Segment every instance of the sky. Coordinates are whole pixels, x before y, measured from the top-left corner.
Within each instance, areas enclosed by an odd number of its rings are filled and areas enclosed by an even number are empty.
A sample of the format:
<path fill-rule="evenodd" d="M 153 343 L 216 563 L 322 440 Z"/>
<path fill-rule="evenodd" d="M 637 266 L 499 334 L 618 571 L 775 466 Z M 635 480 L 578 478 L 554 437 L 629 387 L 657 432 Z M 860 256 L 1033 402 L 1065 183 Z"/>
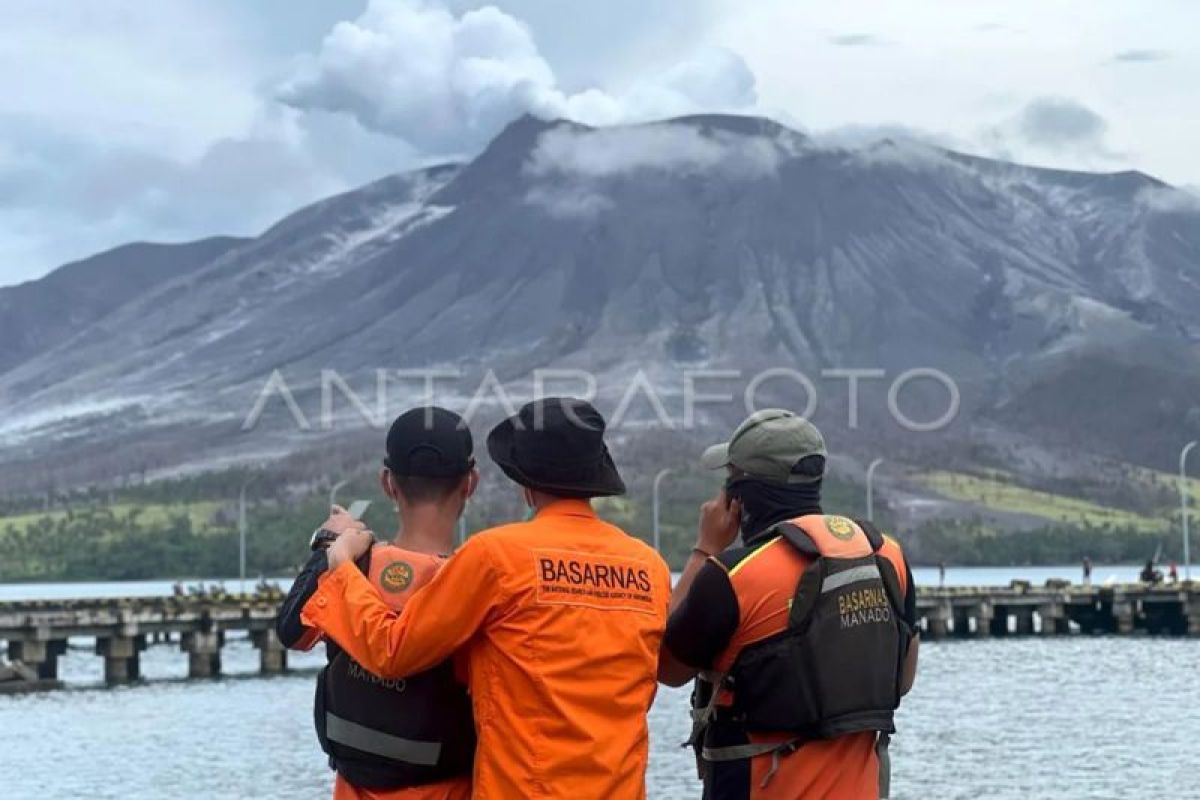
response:
<path fill-rule="evenodd" d="M 129 241 L 183 241 L 218 234 L 253 235 L 308 202 L 400 170 L 473 155 L 510 120 L 525 112 L 604 126 L 709 111 L 767 115 L 805 132 L 857 140 L 901 132 L 967 152 L 1042 165 L 1102 171 L 1138 169 L 1177 185 L 1200 186 L 1200 36 L 1200 3 L 1193 0 L 720 0 L 388 0 L 72 0 L 0 0 L 6 24 L 0 32 L 0 286 L 36 278 L 62 264 Z"/>

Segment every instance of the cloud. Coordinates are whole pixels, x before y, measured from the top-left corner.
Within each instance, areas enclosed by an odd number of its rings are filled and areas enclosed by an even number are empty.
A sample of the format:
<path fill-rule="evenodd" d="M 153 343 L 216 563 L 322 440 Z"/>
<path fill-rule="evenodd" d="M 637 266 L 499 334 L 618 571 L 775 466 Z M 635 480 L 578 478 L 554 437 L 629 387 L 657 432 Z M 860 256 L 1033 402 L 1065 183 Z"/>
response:
<path fill-rule="evenodd" d="M 243 47 L 246 31 L 223 4 L 202 2 L 144 3 L 137 0 L 77 0 L 66 14 L 34 0 L 17 0 L 5 9 L 6 46 L 0 49 L 0 281 L 0 285 L 37 276 L 58 265 L 131 240 L 178 241 L 225 233 L 254 234 L 298 206 L 405 165 L 403 144 L 391 139 L 384 151 L 377 138 L 346 117 L 330 123 L 314 114 L 298 115 L 261 95 L 262 78 L 289 62 L 292 55 L 266 57 L 258 47 Z"/>
<path fill-rule="evenodd" d="M 613 201 L 601 192 L 581 183 L 573 185 L 555 185 L 537 186 L 529 190 L 525 197 L 525 202 L 541 208 L 552 217 L 559 219 L 591 219 L 613 207 Z"/>
<path fill-rule="evenodd" d="M 756 103 L 755 78 L 742 58 L 726 50 L 706 50 L 616 94 L 596 86 L 575 92 L 564 91 L 533 38 L 531 29 L 518 19 L 490 5 L 457 13 L 444 5 L 413 0 L 372 0 L 359 19 L 338 23 L 322 43 L 320 51 L 280 85 L 276 95 L 283 103 L 303 111 L 318 110 L 350 114 L 366 129 L 401 138 L 423 153 L 473 153 L 513 118 L 527 112 L 546 118 L 562 117 L 592 124 L 612 124 L 712 109 L 744 109 Z"/>
<path fill-rule="evenodd" d="M 1104 150 L 1104 139 L 1108 126 L 1104 118 L 1080 102 L 1068 98 L 1052 97 L 1041 97 L 1030 101 L 1021 112 L 1017 120 L 1017 132 L 1030 144 L 1052 150 L 1087 149 Z"/>
<path fill-rule="evenodd" d="M 614 177 L 633 172 L 650 170 L 677 173 L 703 172 L 709 174 L 717 173 L 739 178 L 756 178 L 774 172 L 783 158 L 793 152 L 787 140 L 780 137 L 739 134 L 721 130 L 705 131 L 692 125 L 668 123 L 634 128 L 612 128 L 581 131 L 563 127 L 553 129 L 542 134 L 526 166 L 526 173 L 538 177 L 557 174 L 596 179 Z"/>
<path fill-rule="evenodd" d="M 830 36 L 828 40 L 831 44 L 843 47 L 875 47 L 887 45 L 887 41 L 880 38 L 872 34 L 860 33 L 854 33 Z"/>
<path fill-rule="evenodd" d="M 827 148 L 854 149 L 864 148 L 889 140 L 893 142 L 912 142 L 952 150 L 970 150 L 970 144 L 947 134 L 899 124 L 873 125 L 851 124 L 809 134 L 814 144 Z"/>
<path fill-rule="evenodd" d="M 1159 186 L 1145 188 L 1138 193 L 1137 200 L 1140 204 L 1153 211 L 1167 213 L 1182 213 L 1200 215 L 1200 193 L 1190 187 L 1165 187 Z"/>
<path fill-rule="evenodd" d="M 401 144 L 362 130 L 351 119 L 286 113 L 263 119 L 242 135 L 219 138 L 193 158 L 168 156 L 127 145 L 99 142 L 24 121 L 20 138 L 9 139 L 9 154 L 0 170 L 0 261 L 16 278 L 29 274 L 24 265 L 56 265 L 131 240 L 179 241 L 217 234 L 255 234 L 297 207 L 412 163 Z M 69 236 L 53 235 L 68 230 Z"/>
<path fill-rule="evenodd" d="M 1129 49 L 1114 54 L 1110 61 L 1117 63 L 1144 63 L 1162 61 L 1170 58 L 1170 53 L 1162 50 L 1142 49 Z"/>
<path fill-rule="evenodd" d="M 746 110 L 756 103 L 756 79 L 739 55 L 720 49 L 685 50 L 711 22 L 712 0 L 684 7 L 672 0 L 617 0 L 591 10 L 570 9 L 552 0 L 455 0 L 347 0 L 300 9 L 284 23 L 270 23 L 271 11 L 189 0 L 167 5 L 124 0 L 78 0 L 71 15 L 54 13 L 37 0 L 18 0 L 4 17 L 13 45 L 0 52 L 0 285 L 41 274 L 57 265 L 130 240 L 174 241 L 222 233 L 253 234 L 307 202 L 428 161 L 471 156 L 510 120 L 525 112 L 609 124 L 710 110 Z M 551 65 L 533 31 L 544 34 L 557 60 Z M 613 9 L 628 11 L 621 19 L 609 18 Z"/>
<path fill-rule="evenodd" d="M 552 216 L 560 218 L 591 218 L 611 208 L 614 202 L 605 194 L 605 181 L 636 173 L 657 172 L 675 175 L 702 174 L 736 180 L 747 180 L 768 176 L 776 171 L 783 160 L 799 152 L 800 138 L 786 135 L 751 135 L 722 130 L 707 130 L 687 123 L 664 123 L 633 128 L 623 127 L 585 129 L 563 126 L 552 129 L 541 135 L 524 168 L 527 175 L 536 179 L 546 179 L 530 189 L 525 198 L 526 202 L 542 207 Z"/>

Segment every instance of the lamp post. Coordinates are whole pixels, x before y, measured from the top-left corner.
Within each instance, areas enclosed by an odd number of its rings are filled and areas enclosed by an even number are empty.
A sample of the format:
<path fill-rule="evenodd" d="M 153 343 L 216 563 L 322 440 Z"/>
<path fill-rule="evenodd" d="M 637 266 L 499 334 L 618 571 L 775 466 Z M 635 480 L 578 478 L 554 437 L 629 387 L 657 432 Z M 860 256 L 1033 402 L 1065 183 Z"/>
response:
<path fill-rule="evenodd" d="M 252 476 L 244 481 L 239 492 L 238 518 L 239 538 L 239 593 L 245 595 L 246 551 L 246 536 L 247 532 L 246 509 L 246 492 L 248 485 L 254 481 L 256 476 Z"/>
<path fill-rule="evenodd" d="M 873 522 L 874 506 L 873 483 L 875 471 L 885 459 L 877 458 L 870 462 L 866 472 L 866 508 L 867 520 Z"/>
<path fill-rule="evenodd" d="M 668 468 L 664 468 L 657 473 L 653 481 L 652 490 L 652 515 L 653 537 L 653 544 L 655 551 L 661 553 L 660 546 L 660 488 L 661 480 L 669 474 L 672 470 Z"/>
<path fill-rule="evenodd" d="M 1189 452 L 1199 444 L 1200 440 L 1195 440 L 1185 445 L 1181 451 L 1179 462 L 1179 487 L 1181 502 L 1181 517 L 1183 544 L 1184 580 L 1190 580 L 1190 551 L 1189 528 L 1189 503 L 1186 470 L 1186 462 Z"/>

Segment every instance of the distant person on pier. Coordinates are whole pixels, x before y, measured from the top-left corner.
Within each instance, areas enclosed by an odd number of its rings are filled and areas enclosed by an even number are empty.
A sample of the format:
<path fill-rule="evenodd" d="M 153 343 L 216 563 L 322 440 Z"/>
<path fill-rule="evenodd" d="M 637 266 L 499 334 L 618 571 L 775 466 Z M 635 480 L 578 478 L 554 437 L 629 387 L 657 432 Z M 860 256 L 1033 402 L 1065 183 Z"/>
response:
<path fill-rule="evenodd" d="M 1092 576 L 1093 566 L 1090 557 L 1084 556 L 1082 563 L 1083 584 L 1086 586 L 1090 586 L 1092 581 Z"/>
<path fill-rule="evenodd" d="M 1178 583 L 1179 579 L 1178 567 L 1176 563 L 1173 561 L 1169 563 L 1168 578 L 1169 582 L 1173 584 Z"/>
<path fill-rule="evenodd" d="M 1153 585 L 1160 583 L 1163 579 L 1163 574 L 1161 570 L 1157 569 L 1153 559 L 1147 561 L 1143 569 L 1140 574 L 1141 581 Z"/>
<path fill-rule="evenodd" d="M 588 402 L 570 398 L 547 398 L 529 404 L 490 431 L 487 450 L 501 470 L 518 485 L 533 518 L 475 533 L 399 614 L 384 604 L 351 563 L 371 540 L 362 529 L 345 531 L 329 549 L 329 570 L 302 612 L 306 623 L 320 628 L 371 672 L 389 681 L 414 673 L 456 652 L 464 653 L 479 735 L 472 796 L 480 800 L 643 800 L 649 741 L 647 716 L 657 689 L 656 675 L 670 592 L 670 569 L 652 548 L 598 517 L 591 499 L 624 494 L 625 487 L 604 441 L 605 420 Z"/>
<path fill-rule="evenodd" d="M 404 681 L 379 679 L 332 641 L 326 640 L 329 662 L 317 682 L 316 717 L 318 737 L 336 773 L 334 800 L 466 800 L 470 797 L 475 735 L 469 698 L 461 672 L 451 660 L 430 664 L 429 669 Z M 402 609 L 419 588 L 430 582 L 453 550 L 458 519 L 478 482 L 471 434 L 460 416 L 439 407 L 415 408 L 396 418 L 388 433 L 380 486 L 397 510 L 399 531 L 392 544 L 376 543 L 353 563 L 374 596 L 395 612 Z M 280 639 L 288 648 L 308 650 L 322 638 L 320 630 L 305 625 L 300 613 L 329 567 L 328 540 L 363 526 L 336 506 L 333 514 L 313 538 L 315 550 L 280 608 L 277 626 Z"/>
<path fill-rule="evenodd" d="M 887 796 L 889 776 L 887 749 L 895 709 L 912 684 L 917 665 L 916 600 L 911 571 L 898 543 L 867 522 L 827 514 L 821 507 L 821 486 L 827 454 L 823 437 L 811 423 L 785 410 L 762 410 L 748 417 L 727 442 L 707 449 L 701 462 L 709 469 L 726 469 L 725 487 L 702 507 L 697 543 L 674 590 L 659 671 L 660 681 L 675 687 L 695 678 L 692 744 L 696 749 L 707 800 L 730 800 L 750 798 L 857 800 Z"/>

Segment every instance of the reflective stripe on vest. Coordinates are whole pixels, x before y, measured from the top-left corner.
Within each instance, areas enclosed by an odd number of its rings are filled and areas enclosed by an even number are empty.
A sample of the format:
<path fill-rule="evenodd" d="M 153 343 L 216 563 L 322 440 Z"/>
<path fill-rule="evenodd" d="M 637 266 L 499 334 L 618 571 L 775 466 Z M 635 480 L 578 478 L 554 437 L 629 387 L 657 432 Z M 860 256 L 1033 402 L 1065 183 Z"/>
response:
<path fill-rule="evenodd" d="M 824 579 L 822 585 L 822 593 L 829 593 L 850 584 L 865 581 L 882 579 L 882 575 L 877 565 L 855 567 L 828 575 Z"/>
<path fill-rule="evenodd" d="M 330 740 L 363 752 L 397 761 L 424 766 L 437 766 L 442 748 L 441 743 L 416 741 L 407 739 L 372 729 L 345 719 L 327 711 L 325 716 L 326 724 L 326 735 Z"/>

